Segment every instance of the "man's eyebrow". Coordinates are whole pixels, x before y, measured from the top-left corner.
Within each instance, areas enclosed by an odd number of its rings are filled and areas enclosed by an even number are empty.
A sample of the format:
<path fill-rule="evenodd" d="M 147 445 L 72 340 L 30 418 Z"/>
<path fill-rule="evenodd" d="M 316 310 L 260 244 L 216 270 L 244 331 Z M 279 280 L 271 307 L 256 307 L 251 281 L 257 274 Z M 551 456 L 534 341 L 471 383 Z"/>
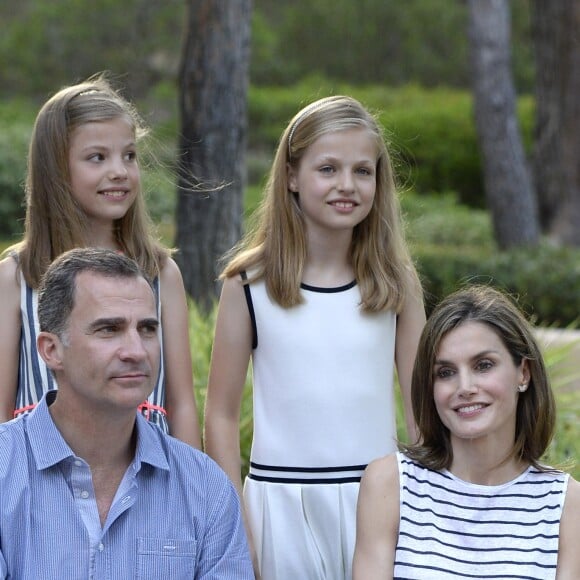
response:
<path fill-rule="evenodd" d="M 119 326 L 125 323 L 126 319 L 123 317 L 105 317 L 94 320 L 89 326 L 89 329 L 96 329 L 100 327 L 107 326 Z"/>
<path fill-rule="evenodd" d="M 139 321 L 138 324 L 139 327 L 146 326 L 153 326 L 158 327 L 159 325 L 159 320 L 156 318 L 146 318 Z"/>

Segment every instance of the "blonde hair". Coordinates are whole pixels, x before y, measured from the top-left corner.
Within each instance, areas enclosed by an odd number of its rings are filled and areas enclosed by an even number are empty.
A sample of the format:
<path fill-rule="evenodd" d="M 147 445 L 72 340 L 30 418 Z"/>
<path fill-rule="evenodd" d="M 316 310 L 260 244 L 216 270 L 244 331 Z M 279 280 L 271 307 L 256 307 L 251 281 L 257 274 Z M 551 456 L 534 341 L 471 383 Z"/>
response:
<path fill-rule="evenodd" d="M 147 130 L 135 108 L 116 91 L 111 86 L 104 75 L 97 75 L 82 83 L 64 88 L 51 97 L 40 109 L 34 125 L 29 148 L 26 184 L 26 206 L 25 233 L 22 241 L 7 250 L 18 254 L 19 264 L 28 285 L 37 288 L 44 273 L 52 261 L 67 250 L 88 245 L 85 237 L 88 219 L 71 192 L 68 156 L 72 131 L 85 123 L 111 121 L 120 117 L 127 119 L 132 125 L 137 140 L 145 135 Z M 143 197 L 140 193 L 125 215 L 115 223 L 116 241 L 125 254 L 136 261 L 151 279 L 158 274 L 170 252 L 154 239 L 151 221 L 147 213 Z"/>
<path fill-rule="evenodd" d="M 270 296 L 283 307 L 290 307 L 303 302 L 300 288 L 307 250 L 304 220 L 294 196 L 289 192 L 287 165 L 297 168 L 307 148 L 323 134 L 361 127 L 373 136 L 377 145 L 376 190 L 373 206 L 368 216 L 354 228 L 350 251 L 350 257 L 361 293 L 363 311 L 374 312 L 390 308 L 399 311 L 411 286 L 420 291 L 420 284 L 404 240 L 400 210 L 391 161 L 381 127 L 373 116 L 356 100 L 347 96 L 331 96 L 314 102 L 297 113 L 286 128 L 280 140 L 261 203 L 251 220 L 250 228 L 241 241 L 225 257 L 227 263 L 220 277 L 232 277 L 243 271 L 251 270 L 249 281 L 264 279 Z"/>

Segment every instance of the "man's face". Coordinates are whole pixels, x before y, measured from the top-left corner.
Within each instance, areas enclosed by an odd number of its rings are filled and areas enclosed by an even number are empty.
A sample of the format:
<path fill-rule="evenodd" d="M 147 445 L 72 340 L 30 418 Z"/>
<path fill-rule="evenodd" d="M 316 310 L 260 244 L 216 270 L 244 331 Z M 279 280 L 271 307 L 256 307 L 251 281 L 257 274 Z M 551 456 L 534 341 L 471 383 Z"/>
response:
<path fill-rule="evenodd" d="M 144 278 L 110 278 L 91 272 L 83 272 L 76 277 L 75 304 L 69 318 L 66 331 L 62 341 L 58 341 L 60 364 L 54 367 L 62 397 L 73 404 L 75 408 L 97 411 L 132 410 L 145 400 L 152 391 L 157 379 L 160 357 L 159 325 L 153 292 Z"/>

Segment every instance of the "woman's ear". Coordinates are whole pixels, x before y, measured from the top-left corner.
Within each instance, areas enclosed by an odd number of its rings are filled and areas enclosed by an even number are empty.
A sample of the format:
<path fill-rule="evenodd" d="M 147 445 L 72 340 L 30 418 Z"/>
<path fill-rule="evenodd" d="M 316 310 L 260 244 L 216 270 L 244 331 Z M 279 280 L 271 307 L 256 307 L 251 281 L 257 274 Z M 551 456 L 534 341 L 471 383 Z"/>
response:
<path fill-rule="evenodd" d="M 63 344 L 57 335 L 45 331 L 38 333 L 37 342 L 37 348 L 40 356 L 44 361 L 49 369 L 55 371 L 62 368 L 62 354 Z"/>
<path fill-rule="evenodd" d="M 520 377 L 519 384 L 524 384 L 528 385 L 530 381 L 531 375 L 529 365 L 529 360 L 524 358 L 520 364 Z"/>

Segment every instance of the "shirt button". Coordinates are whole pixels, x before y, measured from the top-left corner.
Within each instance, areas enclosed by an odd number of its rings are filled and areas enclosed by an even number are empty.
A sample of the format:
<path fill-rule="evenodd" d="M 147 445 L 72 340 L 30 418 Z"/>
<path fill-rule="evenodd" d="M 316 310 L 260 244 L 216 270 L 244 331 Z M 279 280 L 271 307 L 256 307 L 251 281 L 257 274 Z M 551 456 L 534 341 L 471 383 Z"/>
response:
<path fill-rule="evenodd" d="M 89 497 L 89 492 L 85 490 L 83 490 L 80 495 L 81 497 L 81 498 L 85 499 Z"/>
<path fill-rule="evenodd" d="M 74 465 L 78 467 L 81 467 L 82 466 L 82 462 L 78 459 L 74 461 Z"/>
<path fill-rule="evenodd" d="M 101 541 L 101 543 L 99 543 L 98 548 L 100 552 L 101 550 L 101 553 L 104 549 L 104 545 Z"/>

